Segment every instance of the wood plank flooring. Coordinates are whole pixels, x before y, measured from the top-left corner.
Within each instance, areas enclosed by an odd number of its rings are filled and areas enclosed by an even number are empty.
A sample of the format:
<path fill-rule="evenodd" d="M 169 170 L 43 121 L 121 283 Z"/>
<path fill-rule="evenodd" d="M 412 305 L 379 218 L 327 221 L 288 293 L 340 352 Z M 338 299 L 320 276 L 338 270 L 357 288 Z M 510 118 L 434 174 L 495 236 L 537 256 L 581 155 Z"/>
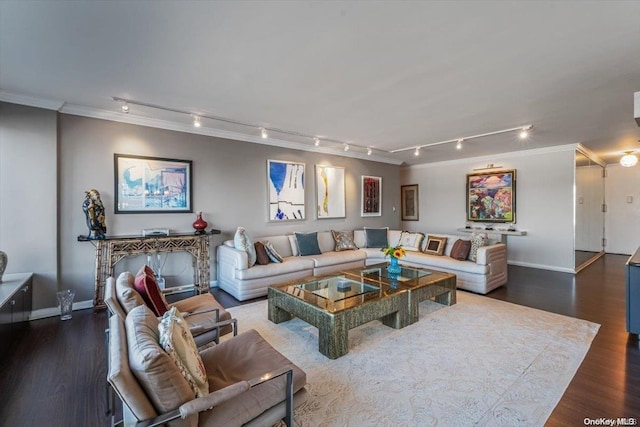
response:
<path fill-rule="evenodd" d="M 624 265 L 628 257 L 608 254 L 577 275 L 510 266 L 508 285 L 491 293 L 490 297 L 595 322 L 602 325 L 583 363 L 548 421 L 549 426 L 583 426 L 586 419 L 635 417 L 640 422 L 640 348 L 636 339 L 625 332 L 625 288 Z M 104 331 L 107 323 L 106 312 L 95 313 L 91 310 L 74 311 L 72 321 L 61 322 L 58 317 L 33 321 L 22 329 L 20 336 L 10 344 L 2 341 L 1 345 L 10 347 L 0 361 L 0 426 L 37 427 L 108 426 L 110 420 L 106 417 Z M 237 300 L 216 288 L 213 293 L 220 302 L 227 307 L 239 305 Z"/>

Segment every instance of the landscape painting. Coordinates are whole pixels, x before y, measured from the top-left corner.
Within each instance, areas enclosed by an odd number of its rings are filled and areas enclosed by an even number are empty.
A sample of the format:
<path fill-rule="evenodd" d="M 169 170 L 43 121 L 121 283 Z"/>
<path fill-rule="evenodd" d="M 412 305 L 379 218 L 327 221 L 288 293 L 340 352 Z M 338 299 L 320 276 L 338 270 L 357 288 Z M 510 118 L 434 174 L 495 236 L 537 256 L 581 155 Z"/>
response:
<path fill-rule="evenodd" d="M 305 219 L 305 163 L 299 163 L 275 160 L 267 160 L 267 167 L 268 189 L 268 201 L 269 221 L 279 222 L 280 221 L 293 221 Z"/>
<path fill-rule="evenodd" d="M 498 223 L 515 223 L 516 170 L 503 170 L 501 171 L 487 172 L 471 174 L 467 174 L 467 221 L 477 222 Z"/>
<path fill-rule="evenodd" d="M 114 154 L 115 196 L 115 213 L 179 213 L 192 212 L 192 196 L 191 192 L 192 164 L 191 160 L 181 160 L 118 154 Z"/>
<path fill-rule="evenodd" d="M 342 167 L 315 165 L 316 177 L 316 199 L 317 219 L 332 218 L 343 218 L 346 216 L 345 199 L 345 169 Z"/>

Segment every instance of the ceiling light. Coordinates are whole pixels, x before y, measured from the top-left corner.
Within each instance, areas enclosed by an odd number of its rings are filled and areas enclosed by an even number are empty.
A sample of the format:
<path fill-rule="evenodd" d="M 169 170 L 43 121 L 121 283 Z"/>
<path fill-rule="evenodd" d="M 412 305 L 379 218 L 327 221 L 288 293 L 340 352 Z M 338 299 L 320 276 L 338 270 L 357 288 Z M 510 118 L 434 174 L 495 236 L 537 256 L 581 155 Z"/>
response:
<path fill-rule="evenodd" d="M 201 120 L 199 116 L 195 116 L 194 115 L 193 126 L 198 128 L 201 127 Z"/>
<path fill-rule="evenodd" d="M 129 107 L 128 102 L 125 101 L 121 108 L 124 113 L 129 113 Z"/>
<path fill-rule="evenodd" d="M 414 153 L 415 156 L 419 156 L 420 152 L 420 148 L 418 147 L 416 147 Z"/>
<path fill-rule="evenodd" d="M 369 148 L 367 148 L 367 155 L 371 155 L 372 154 L 372 150 L 369 146 Z"/>
<path fill-rule="evenodd" d="M 267 130 L 263 127 L 260 128 L 261 132 L 261 136 L 263 139 L 267 139 L 268 138 L 268 134 Z"/>
<path fill-rule="evenodd" d="M 460 150 L 462 147 L 462 145 L 463 139 L 458 139 L 456 145 L 456 149 Z"/>
<path fill-rule="evenodd" d="M 316 137 L 312 138 L 314 139 L 314 144 L 317 148 L 320 144 L 320 139 Z"/>
<path fill-rule="evenodd" d="M 638 157 L 632 152 L 634 151 L 627 151 L 624 156 L 620 159 L 620 162 L 621 166 L 626 167 L 631 167 L 635 166 L 638 162 Z"/>
<path fill-rule="evenodd" d="M 345 152 L 349 150 L 350 146 L 349 148 L 349 144 L 345 143 L 344 144 L 344 150 Z"/>

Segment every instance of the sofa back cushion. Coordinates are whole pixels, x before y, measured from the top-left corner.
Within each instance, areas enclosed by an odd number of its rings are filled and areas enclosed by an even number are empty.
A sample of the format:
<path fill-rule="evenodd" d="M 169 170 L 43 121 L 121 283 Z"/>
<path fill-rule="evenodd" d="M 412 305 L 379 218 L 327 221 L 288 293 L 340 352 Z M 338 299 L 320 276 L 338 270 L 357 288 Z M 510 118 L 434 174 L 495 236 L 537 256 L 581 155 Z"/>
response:
<path fill-rule="evenodd" d="M 123 272 L 118 277 L 115 283 L 115 289 L 116 297 L 121 307 L 125 313 L 129 313 L 134 308 L 140 305 L 144 305 L 145 302 L 139 293 L 134 289 L 135 277 L 129 272 Z"/>
<path fill-rule="evenodd" d="M 316 232 L 300 233 L 296 232 L 295 235 L 298 251 L 301 256 L 314 255 L 318 255 L 322 253 L 318 243 L 318 233 Z"/>

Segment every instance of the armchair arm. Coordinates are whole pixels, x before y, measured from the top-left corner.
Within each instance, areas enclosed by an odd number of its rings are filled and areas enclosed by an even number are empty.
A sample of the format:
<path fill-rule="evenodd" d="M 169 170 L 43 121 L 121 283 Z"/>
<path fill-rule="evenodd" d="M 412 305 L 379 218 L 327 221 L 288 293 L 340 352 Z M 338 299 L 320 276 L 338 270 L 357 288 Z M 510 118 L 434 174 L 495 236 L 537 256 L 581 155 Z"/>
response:
<path fill-rule="evenodd" d="M 210 309 L 192 312 L 187 312 L 181 313 L 183 317 L 185 319 L 191 316 L 196 315 L 203 314 L 211 312 L 215 312 L 216 314 L 216 322 L 219 322 L 219 311 L 221 311 L 217 308 L 212 308 Z"/>
<path fill-rule="evenodd" d="M 190 330 L 193 336 L 196 336 L 214 329 L 218 330 L 217 336 L 214 342 L 218 343 L 220 335 L 220 327 L 228 325 L 232 325 L 233 332 L 233 336 L 237 336 L 238 329 L 237 324 L 237 319 L 233 319 L 225 320 L 226 321 L 217 322 L 214 324 L 210 324 L 206 326 L 199 325 L 191 327 Z"/>

